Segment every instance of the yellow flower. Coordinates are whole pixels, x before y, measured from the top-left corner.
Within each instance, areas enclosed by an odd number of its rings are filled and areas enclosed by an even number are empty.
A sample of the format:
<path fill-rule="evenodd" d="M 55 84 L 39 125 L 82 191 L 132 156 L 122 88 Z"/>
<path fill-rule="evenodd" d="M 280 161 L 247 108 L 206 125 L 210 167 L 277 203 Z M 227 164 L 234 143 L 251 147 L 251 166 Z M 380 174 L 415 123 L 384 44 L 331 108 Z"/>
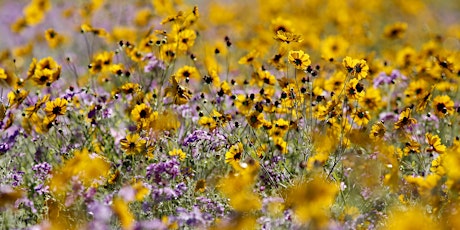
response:
<path fill-rule="evenodd" d="M 404 35 L 407 29 L 407 23 L 399 22 L 392 24 L 385 27 L 384 30 L 384 36 L 391 39 L 395 39 L 402 38 Z"/>
<path fill-rule="evenodd" d="M 296 217 L 303 223 L 311 223 L 309 226 L 315 229 L 322 229 L 329 219 L 329 210 L 335 199 L 339 187 L 330 183 L 320 176 L 315 176 L 310 180 L 304 180 L 298 181 L 285 192 L 286 199 L 285 204 L 287 208 L 292 208 Z"/>
<path fill-rule="evenodd" d="M 143 140 L 140 136 L 140 135 L 136 133 L 134 134 L 128 134 L 124 140 L 123 138 L 120 142 L 121 147 L 125 152 L 128 155 L 133 155 L 139 153 L 145 148 L 146 140 Z"/>
<path fill-rule="evenodd" d="M 93 58 L 93 59 L 89 66 L 90 73 L 95 74 L 100 73 L 98 72 L 104 71 L 110 69 L 110 68 L 114 54 L 113 52 L 104 51 L 104 52 L 96 54 Z"/>
<path fill-rule="evenodd" d="M 150 191 L 140 180 L 133 185 L 132 186 L 135 192 L 135 199 L 138 201 L 142 201 L 150 192 Z"/>
<path fill-rule="evenodd" d="M 416 141 L 414 140 L 410 140 L 410 141 L 405 143 L 405 147 L 403 149 L 404 155 L 407 156 L 408 154 L 412 154 L 419 153 L 421 152 L 421 148 L 420 144 Z"/>
<path fill-rule="evenodd" d="M 250 126 L 257 129 L 259 128 L 263 125 L 264 117 L 265 116 L 261 113 L 257 111 L 253 111 L 253 112 L 249 114 L 246 118 Z"/>
<path fill-rule="evenodd" d="M 194 44 L 196 37 L 196 33 L 192 30 L 188 29 L 182 30 L 184 31 L 179 32 L 176 38 L 177 39 L 176 41 L 178 45 L 178 50 L 184 52 L 190 49 Z"/>
<path fill-rule="evenodd" d="M 408 230 L 410 229 L 425 230 L 437 229 L 441 226 L 437 223 L 425 212 L 423 208 L 419 207 L 410 207 L 409 210 L 395 210 L 391 211 L 388 220 L 383 228 L 383 229 L 394 230 Z"/>
<path fill-rule="evenodd" d="M 356 109 L 352 114 L 352 118 L 355 123 L 359 126 L 361 126 L 365 125 L 369 122 L 370 118 L 369 112 L 361 109 Z"/>
<path fill-rule="evenodd" d="M 152 14 L 151 10 L 147 8 L 143 8 L 136 12 L 136 14 L 134 20 L 133 20 L 136 25 L 139 26 L 145 26 L 147 25 L 149 21 L 152 16 Z"/>
<path fill-rule="evenodd" d="M 454 113 L 454 103 L 448 95 L 442 95 L 435 97 L 433 100 L 433 106 L 435 114 L 439 117 L 441 117 L 441 118 Z"/>
<path fill-rule="evenodd" d="M 186 104 L 190 99 L 192 95 L 192 93 L 188 88 L 178 84 L 178 83 L 177 79 L 175 75 L 170 76 L 170 83 L 171 85 L 165 89 L 165 95 L 167 96 L 171 96 L 174 104 L 179 105 Z"/>
<path fill-rule="evenodd" d="M 429 152 L 434 151 L 440 154 L 444 153 L 446 150 L 446 146 L 442 144 L 441 139 L 438 135 L 433 135 L 430 133 L 426 133 L 425 137 L 427 142 L 430 146 L 428 150 Z"/>
<path fill-rule="evenodd" d="M 202 179 L 201 179 L 197 181 L 196 184 L 194 191 L 197 192 L 201 192 L 201 193 L 205 192 L 206 188 L 206 180 Z"/>
<path fill-rule="evenodd" d="M 386 131 L 386 127 L 384 126 L 383 122 L 377 122 L 372 126 L 369 137 L 373 140 L 375 141 L 383 139 L 384 136 Z"/>
<path fill-rule="evenodd" d="M 287 142 L 281 137 L 277 137 L 273 139 L 274 144 L 276 149 L 280 151 L 281 153 L 286 154 L 288 151 L 287 146 Z"/>
<path fill-rule="evenodd" d="M 239 59 L 238 64 L 252 64 L 254 63 L 256 58 L 260 55 L 259 51 L 255 50 L 251 50 L 248 54 L 244 56 Z"/>
<path fill-rule="evenodd" d="M 322 58 L 331 62 L 338 58 L 343 56 L 346 52 L 349 46 L 349 44 L 347 40 L 346 40 L 341 36 L 328 36 L 321 44 L 321 50 Z"/>
<path fill-rule="evenodd" d="M 354 78 L 350 80 L 346 86 L 345 92 L 348 98 L 351 99 L 357 100 L 361 98 L 365 95 L 364 87 L 363 84 L 359 83 L 359 80 L 355 78 Z"/>
<path fill-rule="evenodd" d="M 380 89 L 371 87 L 367 89 L 366 88 L 365 95 L 359 99 L 359 104 L 364 107 L 371 111 L 379 110 L 382 104 L 382 101 L 380 93 Z"/>
<path fill-rule="evenodd" d="M 177 71 L 175 75 L 177 80 L 180 82 L 183 80 L 187 81 L 188 83 L 190 79 L 199 80 L 200 80 L 200 76 L 197 69 L 195 67 L 189 66 L 185 65 L 187 66 L 184 66 Z"/>
<path fill-rule="evenodd" d="M 205 127 L 209 128 L 209 130 L 213 130 L 217 127 L 217 123 L 216 120 L 211 117 L 205 116 L 201 117 L 198 121 L 198 124 Z"/>
<path fill-rule="evenodd" d="M 273 125 L 269 132 L 270 137 L 275 138 L 279 137 L 283 137 L 285 135 L 289 128 L 289 121 L 287 121 L 282 118 L 279 119 L 273 122 Z"/>
<path fill-rule="evenodd" d="M 169 62 L 169 63 L 176 59 L 177 55 L 177 43 L 166 43 L 168 44 L 161 45 L 160 48 L 160 59 L 164 61 L 165 62 Z"/>
<path fill-rule="evenodd" d="M 243 149 L 244 151 L 243 144 L 240 142 L 238 142 L 238 143 L 231 146 L 229 150 L 229 151 L 226 152 L 225 157 L 225 163 L 227 163 L 231 165 L 235 168 L 237 167 L 242 157 Z"/>
<path fill-rule="evenodd" d="M 411 110 L 410 108 L 406 108 L 406 109 L 402 111 L 397 122 L 394 124 L 394 128 L 396 129 L 400 129 L 406 127 L 406 126 L 410 126 L 417 123 L 417 121 L 416 119 L 411 117 Z"/>
<path fill-rule="evenodd" d="M 144 122 L 150 119 L 153 113 L 153 112 L 152 108 L 144 103 L 138 105 L 136 105 L 131 112 L 131 116 L 134 121 L 139 123 Z"/>
<path fill-rule="evenodd" d="M 246 115 L 248 114 L 251 109 L 252 109 L 254 104 L 254 100 L 253 100 L 247 95 L 245 95 L 241 94 L 237 96 L 235 101 L 234 102 L 236 107 L 241 114 Z"/>
<path fill-rule="evenodd" d="M 37 112 L 43 104 L 49 100 L 50 96 L 51 95 L 47 94 L 41 99 L 36 101 L 38 102 L 34 103 L 36 104 L 25 109 L 25 115 L 30 118 L 33 115 L 31 114 L 37 113 Z"/>
<path fill-rule="evenodd" d="M 44 58 L 37 62 L 38 61 L 34 58 L 31 63 L 27 74 L 29 79 L 30 78 L 38 85 L 45 85 L 49 86 L 60 77 L 61 71 L 61 67 L 53 58 L 49 57 L 45 58 Z"/>
<path fill-rule="evenodd" d="M 84 186 L 88 187 L 94 185 L 95 182 L 100 183 L 105 182 L 109 174 L 110 168 L 110 164 L 103 158 L 97 155 L 90 155 L 87 149 L 78 150 L 74 153 L 74 157 L 66 162 L 62 168 L 53 171 L 53 176 L 50 182 L 50 191 L 58 193 L 56 194 L 61 194 L 67 190 L 67 186 L 73 177 L 77 176 L 82 182 Z M 100 179 L 105 178 L 105 181 Z"/>
<path fill-rule="evenodd" d="M 48 44 L 51 48 L 55 48 L 59 45 L 64 41 L 64 37 L 56 32 L 54 29 L 51 28 L 45 31 L 45 38 L 48 43 Z"/>
<path fill-rule="evenodd" d="M 275 40 L 287 43 L 288 44 L 291 42 L 302 42 L 303 40 L 300 34 L 295 34 L 291 32 L 280 30 L 279 29 L 276 33 L 276 34 L 274 37 Z"/>
<path fill-rule="evenodd" d="M 23 10 L 24 15 L 26 23 L 30 26 L 33 26 L 42 22 L 46 13 L 51 9 L 51 4 L 49 0 L 32 0 Z"/>
<path fill-rule="evenodd" d="M 49 123 L 55 120 L 57 116 L 62 115 L 63 115 L 66 113 L 67 105 L 68 103 L 66 99 L 61 98 L 57 98 L 53 101 L 50 101 L 46 103 L 46 106 L 44 110 L 46 114 L 46 117 L 49 122 L 46 123 Z"/>
<path fill-rule="evenodd" d="M 343 59 L 342 64 L 346 69 L 348 73 L 355 77 L 359 80 L 366 78 L 369 72 L 369 66 L 368 66 L 366 61 L 362 59 L 360 60 L 356 59 L 352 59 L 352 58 L 348 56 Z"/>
<path fill-rule="evenodd" d="M 186 158 L 186 154 L 180 149 L 174 149 L 170 151 L 167 153 L 171 156 L 178 156 L 181 161 L 182 161 Z"/>
<path fill-rule="evenodd" d="M 7 79 L 7 76 L 5 70 L 2 68 L 0 68 L 0 79 Z"/>
<path fill-rule="evenodd" d="M 290 51 L 288 57 L 289 62 L 294 65 L 296 69 L 301 70 L 306 70 L 307 67 L 311 64 L 310 57 L 309 55 L 305 53 L 301 50 L 297 51 Z"/>
<path fill-rule="evenodd" d="M 114 212 L 118 217 L 120 220 L 121 225 L 123 229 L 132 229 L 135 221 L 134 216 L 129 209 L 128 205 L 122 198 L 118 197 L 114 197 L 113 200 L 112 208 Z"/>

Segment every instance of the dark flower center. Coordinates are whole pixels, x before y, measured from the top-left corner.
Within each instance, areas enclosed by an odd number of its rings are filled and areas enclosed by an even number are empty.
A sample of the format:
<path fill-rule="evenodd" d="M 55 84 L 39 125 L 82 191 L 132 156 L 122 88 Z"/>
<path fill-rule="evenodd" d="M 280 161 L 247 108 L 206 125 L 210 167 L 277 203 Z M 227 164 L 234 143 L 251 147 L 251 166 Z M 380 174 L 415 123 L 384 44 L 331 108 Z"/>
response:
<path fill-rule="evenodd" d="M 445 107 L 444 103 L 438 103 L 436 107 L 438 111 L 443 112 L 441 113 L 446 113 L 447 111 L 446 107 Z"/>
<path fill-rule="evenodd" d="M 52 111 L 53 114 L 58 115 L 61 113 L 61 107 L 54 107 Z"/>
<path fill-rule="evenodd" d="M 142 118 L 146 118 L 147 114 L 148 113 L 144 110 L 143 109 L 140 113 L 140 117 Z"/>
<path fill-rule="evenodd" d="M 302 60 L 298 58 L 294 60 L 294 63 L 299 66 L 302 64 Z"/>

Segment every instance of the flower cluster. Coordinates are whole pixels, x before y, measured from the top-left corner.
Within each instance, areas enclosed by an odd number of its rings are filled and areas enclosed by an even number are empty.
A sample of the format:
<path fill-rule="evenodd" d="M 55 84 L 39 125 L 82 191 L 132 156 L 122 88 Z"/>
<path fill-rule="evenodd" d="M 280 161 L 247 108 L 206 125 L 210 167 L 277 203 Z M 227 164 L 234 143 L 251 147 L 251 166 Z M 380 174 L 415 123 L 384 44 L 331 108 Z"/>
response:
<path fill-rule="evenodd" d="M 0 45 L 0 219 L 7 229 L 334 229 L 455 229 L 459 228 L 460 157 L 460 97 L 458 93 L 460 80 L 459 21 L 457 1 L 438 2 L 425 0 L 388 1 L 379 0 L 364 2 L 360 0 L 328 1 L 196 1 L 147 1 L 67 1 L 31 0 L 24 4 L 11 1 L 2 2 L 0 32 L 5 39 Z"/>

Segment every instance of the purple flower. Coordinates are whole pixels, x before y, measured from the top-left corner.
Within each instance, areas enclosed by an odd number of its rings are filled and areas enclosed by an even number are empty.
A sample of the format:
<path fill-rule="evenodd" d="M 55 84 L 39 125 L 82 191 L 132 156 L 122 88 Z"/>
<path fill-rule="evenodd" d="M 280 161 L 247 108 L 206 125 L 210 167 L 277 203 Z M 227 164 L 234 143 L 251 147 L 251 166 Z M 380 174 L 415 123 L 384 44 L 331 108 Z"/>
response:
<path fill-rule="evenodd" d="M 156 219 L 153 220 L 151 220 L 141 221 L 137 222 L 134 228 L 136 230 L 165 230 L 169 228 L 160 220 Z"/>
<path fill-rule="evenodd" d="M 17 171 L 15 170 L 13 174 L 12 173 L 11 178 L 13 181 L 11 185 L 15 187 L 20 186 L 22 184 L 23 180 L 23 175 L 26 174 L 22 171 Z"/>
<path fill-rule="evenodd" d="M 36 185 L 34 188 L 35 192 L 39 194 L 38 195 L 48 194 L 49 192 L 49 186 L 47 185 L 45 185 L 43 183 Z"/>
<path fill-rule="evenodd" d="M 387 84 L 392 84 L 396 83 L 394 81 L 398 78 L 400 78 L 404 80 L 407 78 L 399 72 L 401 71 L 399 71 L 395 69 L 394 71 L 393 69 L 389 76 L 384 72 L 380 72 L 376 78 L 375 77 L 373 85 L 375 89 L 376 88 L 380 85 Z"/>
<path fill-rule="evenodd" d="M 110 229 L 109 224 L 108 224 L 112 215 L 112 212 L 110 207 L 101 203 L 95 201 L 89 204 L 88 205 L 88 213 L 93 216 L 93 220 L 88 224 L 88 229 L 102 229 L 100 230 Z"/>
<path fill-rule="evenodd" d="M 165 66 L 163 62 L 155 57 L 152 53 L 149 53 L 144 56 L 143 60 L 148 60 L 148 62 L 146 66 L 144 68 L 144 73 L 153 72 L 156 70 L 165 70 Z"/>
<path fill-rule="evenodd" d="M 0 143 L 0 153 L 4 154 L 5 153 L 10 149 L 10 147 L 8 143 Z"/>
<path fill-rule="evenodd" d="M 42 181 L 45 180 L 50 173 L 52 169 L 52 167 L 49 163 L 45 162 L 39 164 L 37 164 L 32 167 L 32 170 L 35 171 L 35 176 L 37 179 Z"/>
<path fill-rule="evenodd" d="M 180 173 L 180 164 L 175 157 L 165 162 L 161 162 L 152 164 L 147 167 L 146 178 L 150 180 L 151 179 L 153 179 L 157 184 L 161 184 L 164 185 L 169 184 L 169 180 L 176 178 Z"/>
<path fill-rule="evenodd" d="M 177 208 L 178 218 L 179 221 L 186 224 L 186 225 L 194 227 L 201 227 L 205 225 L 206 223 L 202 213 L 198 207 L 194 206 L 190 212 L 186 209 L 181 207 Z"/>

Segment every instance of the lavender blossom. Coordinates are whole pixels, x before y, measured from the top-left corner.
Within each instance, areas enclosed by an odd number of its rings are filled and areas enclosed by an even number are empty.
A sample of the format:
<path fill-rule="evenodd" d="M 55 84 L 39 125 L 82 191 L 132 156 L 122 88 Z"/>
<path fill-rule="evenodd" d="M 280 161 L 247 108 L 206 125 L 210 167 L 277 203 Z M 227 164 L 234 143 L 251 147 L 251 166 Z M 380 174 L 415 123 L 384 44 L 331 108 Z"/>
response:
<path fill-rule="evenodd" d="M 42 182 L 41 184 L 39 184 L 34 187 L 34 191 L 39 195 L 41 195 L 48 194 L 49 192 L 49 187 L 48 185 L 44 185 Z"/>
<path fill-rule="evenodd" d="M 144 61 L 148 61 L 146 66 L 144 68 L 144 72 L 146 73 L 153 72 L 156 70 L 165 70 L 165 64 L 155 56 L 151 53 L 149 53 L 145 55 L 143 59 Z"/>
<path fill-rule="evenodd" d="M 148 179 L 153 179 L 157 184 L 161 184 L 164 185 L 169 184 L 169 180 L 176 178 L 180 173 L 180 164 L 175 157 L 165 162 L 161 162 L 152 164 L 148 166 L 146 172 L 147 170 L 146 177 Z"/>
<path fill-rule="evenodd" d="M 52 167 L 49 163 L 45 162 L 42 163 L 38 164 L 37 164 L 32 167 L 32 170 L 35 171 L 35 177 L 39 180 L 43 181 L 46 180 L 52 169 Z"/>
<path fill-rule="evenodd" d="M 390 75 L 388 75 L 384 72 L 380 72 L 374 80 L 373 86 L 376 88 L 380 85 L 387 84 L 394 84 L 396 79 L 400 78 L 404 80 L 407 78 L 399 72 L 401 71 L 396 70 L 396 69 L 391 71 Z"/>

